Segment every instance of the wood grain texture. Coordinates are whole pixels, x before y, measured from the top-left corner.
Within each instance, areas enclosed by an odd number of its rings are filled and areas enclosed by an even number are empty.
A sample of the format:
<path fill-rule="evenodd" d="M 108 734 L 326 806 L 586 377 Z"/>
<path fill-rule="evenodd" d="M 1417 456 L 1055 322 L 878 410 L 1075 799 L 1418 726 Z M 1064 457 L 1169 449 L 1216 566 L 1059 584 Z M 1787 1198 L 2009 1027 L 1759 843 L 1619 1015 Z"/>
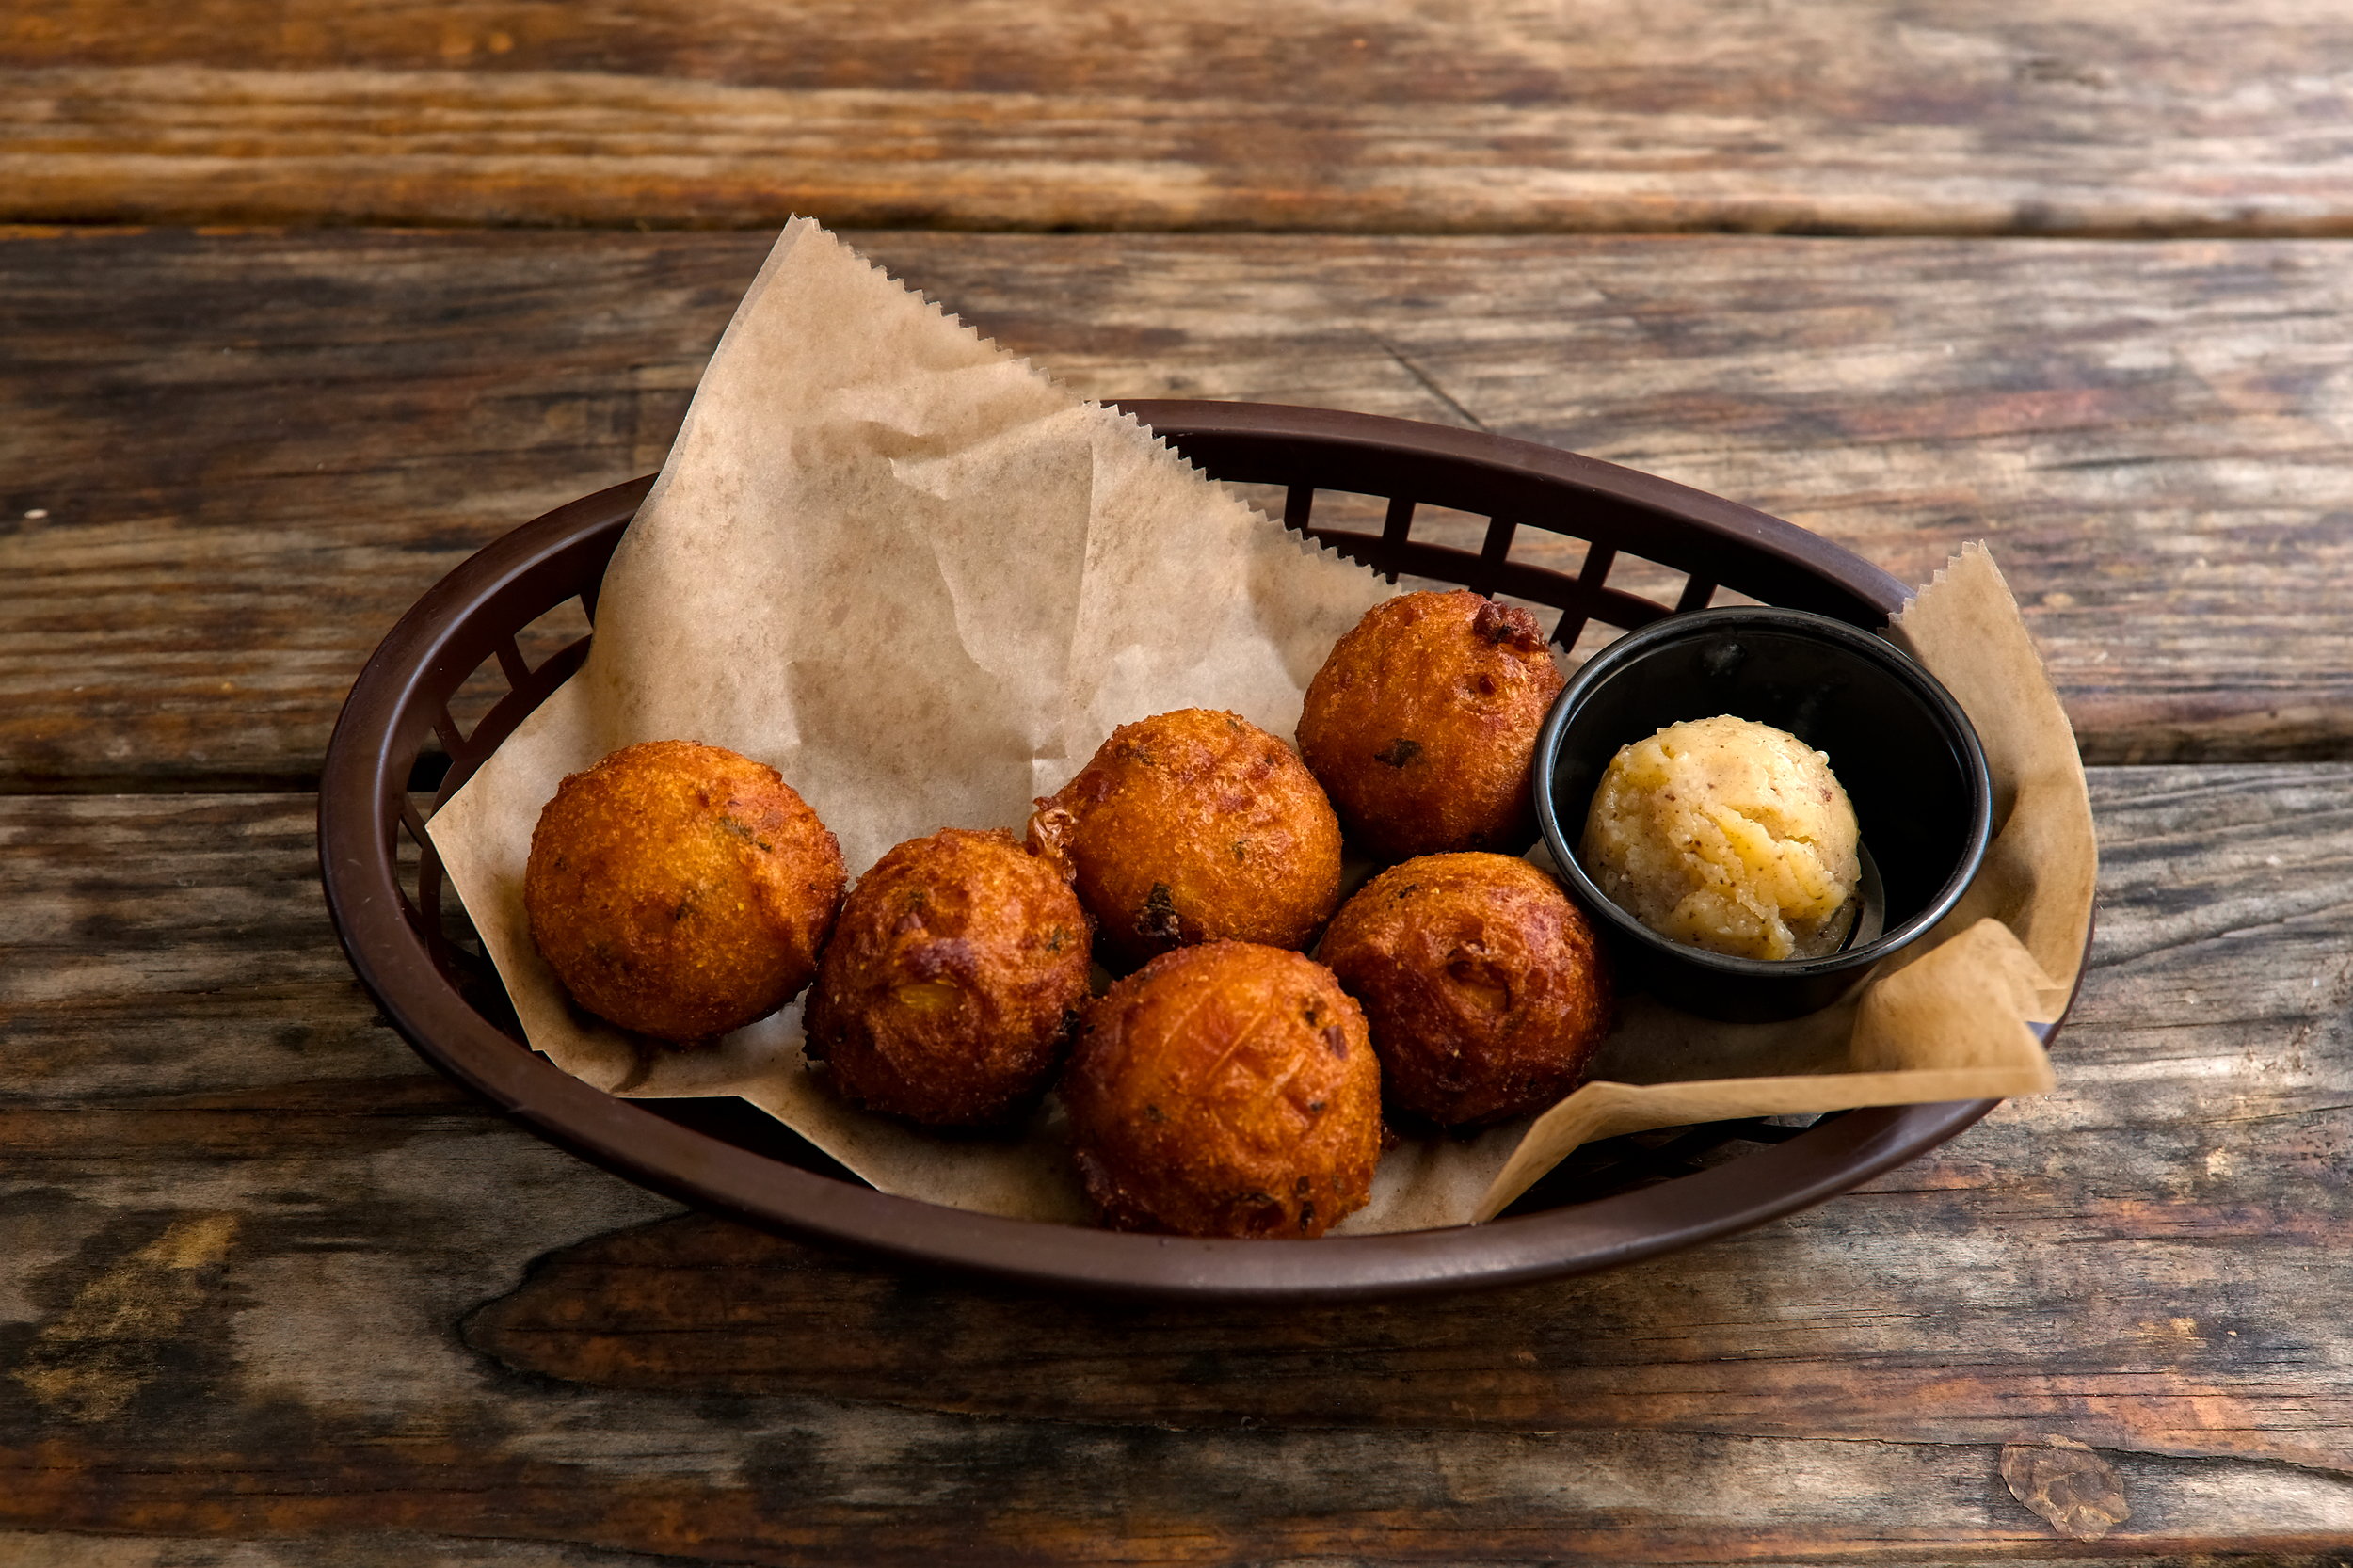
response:
<path fill-rule="evenodd" d="M 19 1568 L 674 1568 L 679 1559 L 542 1543 L 475 1539 L 424 1531 L 379 1531 L 331 1538 L 264 1538 L 232 1542 L 184 1535 L 137 1535 L 53 1530 L 0 1530 L 0 1560 Z"/>
<path fill-rule="evenodd" d="M 2092 782 L 2105 858 L 2097 961 L 2060 1048 L 2061 1092 L 2005 1107 L 1950 1146 L 1817 1209 L 1720 1244 L 1590 1279 L 1422 1303 L 1293 1313 L 1078 1302 L 825 1254 L 688 1215 L 538 1143 L 419 1070 L 340 969 L 308 866 L 304 797 L 12 797 L 0 809 L 0 1545 L 67 1565 L 206 1561 L 207 1543 L 255 1542 L 239 1564 L 469 1561 L 610 1568 L 651 1559 L 764 1563 L 1365 1561 L 2071 1560 L 2085 1551 L 2013 1500 L 1999 1473 L 2004 1444 L 2056 1433 L 2095 1448 L 2132 1512 L 2099 1548 L 2116 1561 L 2237 1550 L 2316 1565 L 2353 1532 L 2353 766 L 2096 770 Z"/>
<path fill-rule="evenodd" d="M 1965 538 L 1993 541 L 2093 760 L 2334 758 L 2353 742 L 2353 272 L 2334 242 L 2073 243 L 1737 239 L 1394 240 L 885 234 L 856 236 L 875 257 L 1088 394 L 1259 398 L 1484 425 L 1653 471 L 1791 518 L 1918 582 Z M 757 236 L 16 232 L 0 241 L 0 783 L 11 788 L 302 787 L 363 656 L 423 589 L 471 550 L 551 505 L 659 466 L 707 355 L 768 243 Z"/>
<path fill-rule="evenodd" d="M 13 0 L 0 16 L 0 222 L 553 225 L 607 232 L 0 231 L 0 1562 L 40 1568 L 651 1568 L 652 1563 L 1868 1563 L 2242 1561 L 2344 1568 L 2353 1503 L 2353 13 L 2333 0 L 1522 3 L 1321 1 L 1238 15 L 1206 1 L 208 0 Z M 1080 1301 L 815 1250 L 688 1212 L 555 1151 L 422 1068 L 353 981 L 324 919 L 308 798 L 303 790 L 363 655 L 435 577 L 507 526 L 658 464 L 768 234 L 616 232 L 772 226 L 796 210 L 842 225 L 1077 233 L 863 232 L 858 245 L 1082 392 L 1316 403 L 1503 430 L 1661 472 L 1792 518 L 1916 581 L 1962 538 L 1993 540 L 2093 760 L 2299 763 L 2094 770 L 2104 866 L 2097 960 L 2059 1052 L 2063 1085 L 1850 1195 L 1743 1237 L 1603 1276 L 1443 1301 L 1284 1312 Z M 2029 1453 L 2073 1455 L 2084 1496 L 2015 1481 Z M 1701 232 L 1944 237 L 1764 240 Z"/>
<path fill-rule="evenodd" d="M 796 210 L 847 225 L 1009 229 L 1298 229 L 1411 232 L 1703 231 L 2344 233 L 2353 222 L 2353 19 L 2325 0 L 2157 0 L 2131 7 L 2075 0 L 2026 8 L 1953 0 L 1513 4 L 1320 2 L 1236 15 L 1212 0 L 992 0 L 946 8 L 898 0 L 647 0 L 573 7 L 531 0 L 220 0 L 164 10 L 130 0 L 18 0 L 0 27 L 0 213 L 17 219 L 771 226 Z"/>
<path fill-rule="evenodd" d="M 2336 768 L 2219 774 L 2139 770 L 2094 775 L 2104 861 L 2096 968 L 2064 1036 L 2061 1094 L 2009 1105 L 1956 1144 L 1871 1184 L 1872 1200 L 1839 1203 L 1731 1245 L 1579 1283 L 1575 1312 L 1552 1312 L 1562 1286 L 1439 1303 L 1322 1308 L 1283 1314 L 1035 1301 L 1033 1292 L 972 1288 L 932 1295 L 705 1219 L 672 1222 L 549 1260 L 523 1290 L 470 1321 L 469 1340 L 526 1368 L 602 1383 L 745 1392 L 800 1389 L 980 1413 L 1041 1416 L 1059 1412 L 1176 1426 L 1382 1424 L 1506 1430 L 1630 1430 L 1987 1443 L 2043 1423 L 2109 1448 L 2264 1457 L 2353 1473 L 2353 1385 L 2319 1387 L 2282 1368 L 2327 1360 L 2345 1325 L 2330 1303 L 2353 1284 L 2353 1200 L 2341 1178 L 2353 1162 L 2353 771 Z M 873 1291 L 856 1308 L 842 1288 L 855 1275 Z"/>

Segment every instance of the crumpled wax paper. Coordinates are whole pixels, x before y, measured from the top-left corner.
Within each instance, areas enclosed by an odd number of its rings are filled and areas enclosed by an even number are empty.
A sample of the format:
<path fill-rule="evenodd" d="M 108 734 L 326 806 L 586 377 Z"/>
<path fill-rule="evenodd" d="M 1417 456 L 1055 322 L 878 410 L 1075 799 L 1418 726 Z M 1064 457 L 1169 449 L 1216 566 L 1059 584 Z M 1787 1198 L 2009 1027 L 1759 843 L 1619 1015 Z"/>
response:
<path fill-rule="evenodd" d="M 562 778 L 639 740 L 687 739 L 726 746 L 776 767 L 836 833 L 854 875 L 896 843 L 950 825 L 1021 829 L 1034 797 L 1059 789 L 1118 723 L 1185 706 L 1230 709 L 1279 736 L 1292 733 L 1305 685 L 1336 639 L 1392 588 L 1378 576 L 1288 533 L 1185 463 L 1130 418 L 1076 397 L 887 277 L 813 222 L 789 224 L 713 355 L 674 448 L 604 576 L 588 662 L 519 728 L 428 824 L 432 839 L 536 1048 L 582 1080 L 626 1097 L 740 1095 L 885 1192 L 996 1214 L 1080 1223 L 1086 1217 L 1054 1100 L 1001 1135 L 936 1135 L 840 1104 L 808 1073 L 796 1003 L 712 1045 L 678 1048 L 618 1031 L 573 1006 L 531 943 L 520 896 L 532 826 Z M 1633 998 L 1591 1081 L 1544 1115 L 1466 1139 L 1409 1139 L 1383 1160 L 1372 1202 L 1341 1231 L 1403 1230 L 1488 1218 L 1579 1143 L 1647 1128 L 1730 1117 L 2028 1093 L 2050 1086 L 2049 1065 L 2027 1022 L 2057 1016 L 2081 952 L 2094 863 L 2089 808 L 2071 734 L 1992 559 L 1972 546 L 1913 600 L 1892 632 L 1944 679 L 1977 723 L 1996 775 L 1999 840 L 1969 901 L 1924 947 L 1846 1005 L 1789 1025 L 1740 1028 L 1703 1022 Z"/>

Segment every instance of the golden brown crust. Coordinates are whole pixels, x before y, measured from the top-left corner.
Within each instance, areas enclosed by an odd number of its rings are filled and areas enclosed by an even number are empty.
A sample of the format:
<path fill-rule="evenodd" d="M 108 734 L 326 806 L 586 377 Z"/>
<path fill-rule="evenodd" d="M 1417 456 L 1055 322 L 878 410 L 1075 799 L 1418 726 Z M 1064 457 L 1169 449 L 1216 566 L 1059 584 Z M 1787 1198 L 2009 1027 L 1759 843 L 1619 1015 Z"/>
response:
<path fill-rule="evenodd" d="M 1226 938 L 1299 949 L 1313 939 L 1338 903 L 1341 831 L 1330 803 L 1300 760 L 1281 741 L 1230 712 L 1194 709 L 1158 715 L 1116 729 L 1082 771 L 1053 797 L 1038 801 L 1029 840 L 1036 852 L 1068 867 L 1080 900 L 1098 921 L 1107 959 L 1128 965 L 1179 946 Z"/>
<path fill-rule="evenodd" d="M 1088 990 L 1089 926 L 1076 896 L 1056 870 L 1004 832 L 949 829 L 893 847 L 851 889 L 823 959 L 806 1013 L 808 1056 L 827 1063 L 830 1080 L 844 1097 L 872 1110 L 938 1127 L 1000 1122 L 1037 1098 L 1057 1065 Z"/>
<path fill-rule="evenodd" d="M 627 746 L 563 782 L 535 828 L 526 873 L 525 908 L 535 944 L 579 1005 L 622 1027 L 678 1042 L 721 1034 L 773 1012 L 808 983 L 842 897 L 846 874 L 835 837 L 775 770 L 723 748 L 667 740 Z"/>
<path fill-rule="evenodd" d="M 1376 605 L 1337 642 L 1308 687 L 1298 731 L 1301 754 L 1329 794 L 1351 836 L 1377 859 L 1479 849 L 1517 850 L 1535 833 L 1529 774 L 1534 745 L 1547 711 L 1564 684 L 1533 615 L 1461 589 L 1401 595 Z"/>
<path fill-rule="evenodd" d="M 1614 997 L 1609 971 L 1591 925 L 1550 878 L 1523 860 L 1493 854 L 1465 853 L 1418 857 L 1390 869 L 1363 887 L 1336 916 L 1318 955 L 1365 1007 L 1391 1107 L 1450 1127 L 1482 1125 L 1543 1110 L 1575 1088 L 1612 1022 Z"/>
<path fill-rule="evenodd" d="M 1216 942 L 1163 954 L 1091 1003 L 1063 1084 L 1082 1183 L 1105 1224 L 1204 1237 L 1314 1238 L 1367 1202 L 1383 1141 L 1380 1076 L 1361 1011 L 1322 967 L 1293 952 L 1241 942 Z"/>

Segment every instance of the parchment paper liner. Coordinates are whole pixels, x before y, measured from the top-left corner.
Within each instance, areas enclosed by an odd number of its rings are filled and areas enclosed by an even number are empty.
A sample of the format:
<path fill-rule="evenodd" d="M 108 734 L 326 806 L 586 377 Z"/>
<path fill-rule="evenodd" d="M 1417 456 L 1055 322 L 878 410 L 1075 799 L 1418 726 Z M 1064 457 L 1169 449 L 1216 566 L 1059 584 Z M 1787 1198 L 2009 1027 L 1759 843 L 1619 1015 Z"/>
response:
<path fill-rule="evenodd" d="M 707 1048 L 673 1048 L 617 1031 L 573 1008 L 530 942 L 520 892 L 532 825 L 562 777 L 641 739 L 687 738 L 728 746 L 777 767 L 836 832 L 854 874 L 896 842 L 948 825 L 1020 827 L 1032 799 L 1065 781 L 1117 723 L 1182 706 L 1225 707 L 1288 737 L 1306 682 L 1338 635 L 1391 589 L 1373 573 L 1297 539 L 1192 469 L 1128 418 L 1078 399 L 872 268 L 813 222 L 789 224 L 717 348 L 662 473 L 605 574 L 591 656 L 429 823 L 433 840 L 536 1048 L 585 1081 L 632 1098 L 740 1095 L 883 1191 L 988 1213 L 1081 1223 L 1085 1217 L 1052 1101 L 1012 1134 L 938 1136 L 850 1109 L 811 1081 L 801 1055 L 798 1004 Z M 1969 546 L 1906 608 L 1890 633 L 1944 680 L 1977 724 L 1995 777 L 1997 839 L 1980 879 L 1955 916 L 1852 1002 L 1790 1024 L 1740 1028 L 1706 1023 L 1634 998 L 1588 1084 L 1540 1117 L 1465 1139 L 1412 1139 L 1384 1159 L 1371 1204 L 1339 1228 L 1372 1233 L 1488 1218 L 1583 1141 L 1732 1117 L 2035 1093 L 2052 1086 L 2048 1062 L 2026 1022 L 2056 1017 L 2072 987 L 2089 921 L 2095 861 L 2089 804 L 2072 735 L 2000 576 L 1981 546 Z"/>

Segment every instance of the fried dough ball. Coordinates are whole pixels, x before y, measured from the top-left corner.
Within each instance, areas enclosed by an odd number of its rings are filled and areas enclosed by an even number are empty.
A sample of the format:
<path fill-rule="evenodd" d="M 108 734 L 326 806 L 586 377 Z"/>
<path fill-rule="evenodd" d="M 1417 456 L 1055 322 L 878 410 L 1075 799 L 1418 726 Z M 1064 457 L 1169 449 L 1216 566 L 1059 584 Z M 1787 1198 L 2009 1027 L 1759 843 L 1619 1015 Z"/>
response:
<path fill-rule="evenodd" d="M 1088 919 L 1060 872 L 1003 832 L 951 828 L 895 846 L 860 878 L 845 901 L 806 1010 L 807 1055 L 826 1063 L 838 1092 L 869 1109 L 931 1125 L 981 1125 L 1001 1121 L 1043 1093 L 1088 993 Z"/>
<path fill-rule="evenodd" d="M 1534 837 L 1530 770 L 1537 735 L 1563 682 L 1533 615 L 1460 589 L 1401 595 L 1374 606 L 1334 648 L 1308 687 L 1297 733 L 1302 755 L 1331 797 L 1348 832 L 1378 859 L 1453 851 L 1522 848 Z"/>
<path fill-rule="evenodd" d="M 1484 852 L 1422 856 L 1391 868 L 1362 888 L 1336 916 L 1318 954 L 1365 1008 L 1390 1106 L 1448 1127 L 1478 1126 L 1545 1109 L 1576 1086 L 1613 1020 L 1613 986 L 1593 928 L 1549 877 L 1521 859 Z"/>
<path fill-rule="evenodd" d="M 1090 1004 L 1063 1084 L 1083 1187 L 1107 1225 L 1209 1238 L 1315 1238 L 1367 1202 L 1383 1142 L 1379 1066 L 1368 1041 L 1363 1013 L 1323 967 L 1292 951 L 1223 940 L 1162 954 Z"/>
<path fill-rule="evenodd" d="M 808 983 L 842 897 L 846 873 L 835 837 L 774 769 L 720 747 L 666 740 L 630 745 L 564 781 L 535 826 L 523 900 L 534 942 L 568 992 L 583 1007 L 622 1027 L 675 1042 L 723 1034 L 775 1011 Z"/>
<path fill-rule="evenodd" d="M 1821 956 L 1838 951 L 1855 922 L 1860 869 L 1858 819 L 1826 756 L 1788 732 L 1733 714 L 1671 725 L 1616 753 L 1594 794 L 1580 845 L 1580 857 L 1607 896 L 1653 930 L 1675 941 L 1735 956 L 1769 960 Z"/>
<path fill-rule="evenodd" d="M 1067 869 L 1081 902 L 1099 922 L 1108 958 L 1131 965 L 1177 946 L 1228 938 L 1291 948 L 1305 947 L 1328 920 L 1338 900 L 1341 840 L 1338 821 L 1318 782 L 1284 743 L 1230 712 L 1191 708 L 1118 727 L 1084 769 L 1053 797 L 1041 799 L 1028 827 L 1032 847 Z"/>

